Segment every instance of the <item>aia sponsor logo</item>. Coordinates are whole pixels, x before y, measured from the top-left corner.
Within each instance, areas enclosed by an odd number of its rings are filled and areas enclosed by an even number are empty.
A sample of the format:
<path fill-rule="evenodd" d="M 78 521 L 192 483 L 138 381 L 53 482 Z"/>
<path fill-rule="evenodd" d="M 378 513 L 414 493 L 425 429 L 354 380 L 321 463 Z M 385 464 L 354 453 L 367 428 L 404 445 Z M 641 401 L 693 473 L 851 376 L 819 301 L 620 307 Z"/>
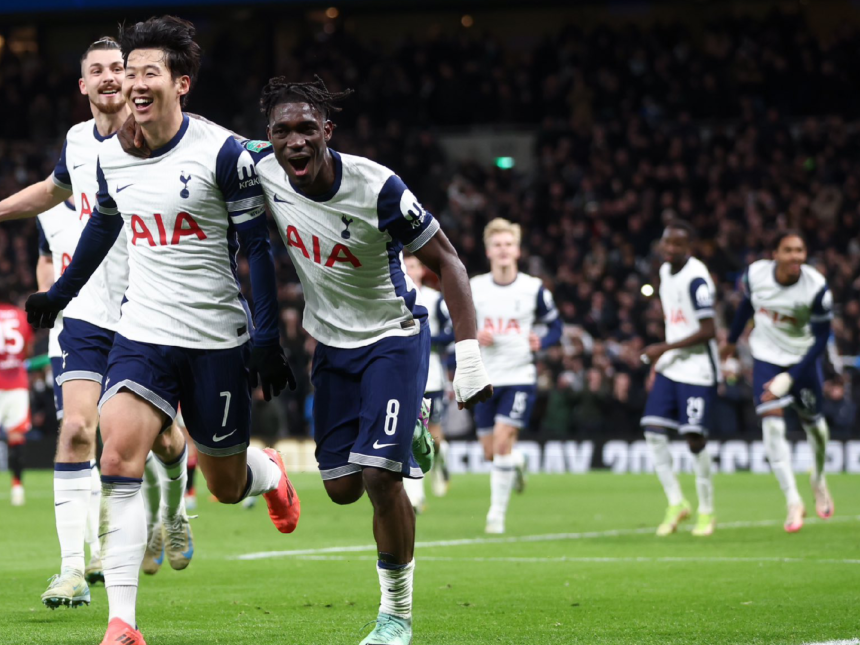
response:
<path fill-rule="evenodd" d="M 360 261 L 346 245 L 337 243 L 330 249 L 323 249 L 320 237 L 311 234 L 310 243 L 310 251 L 296 226 L 289 225 L 286 229 L 286 236 L 287 246 L 295 249 L 305 258 L 312 261 L 316 264 L 323 265 L 329 269 L 337 263 L 349 263 L 354 269 L 362 266 Z"/>

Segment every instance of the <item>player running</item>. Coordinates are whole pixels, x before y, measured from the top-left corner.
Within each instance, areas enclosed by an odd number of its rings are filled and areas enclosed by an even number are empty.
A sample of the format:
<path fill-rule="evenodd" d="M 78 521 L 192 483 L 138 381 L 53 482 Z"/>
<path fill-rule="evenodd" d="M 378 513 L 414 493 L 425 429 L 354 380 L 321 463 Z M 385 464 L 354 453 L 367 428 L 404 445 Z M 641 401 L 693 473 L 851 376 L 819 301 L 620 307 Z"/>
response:
<path fill-rule="evenodd" d="M 691 534 L 702 537 L 711 535 L 715 528 L 713 500 L 712 459 L 706 448 L 708 430 L 719 379 L 716 357 L 714 310 L 715 287 L 706 266 L 690 254 L 695 231 L 688 223 L 679 220 L 670 223 L 663 232 L 662 245 L 665 261 L 661 267 L 659 292 L 665 320 L 665 342 L 651 345 L 644 349 L 643 362 L 654 365 L 655 376 L 641 422 L 658 477 L 665 491 L 669 504 L 663 521 L 656 530 L 657 536 L 666 536 L 675 532 L 680 522 L 690 516 L 691 506 L 684 497 L 673 467 L 667 433 L 673 431 L 683 435 L 694 458 L 697 494 L 699 499 L 698 518 Z"/>
<path fill-rule="evenodd" d="M 755 319 L 749 342 L 754 362 L 753 382 L 756 410 L 762 421 L 763 439 L 768 460 L 786 498 L 788 513 L 784 526 L 786 532 L 798 532 L 803 526 L 805 508 L 798 491 L 785 432 L 784 408 L 794 405 L 814 453 L 814 465 L 810 479 L 818 515 L 824 520 L 833 516 L 834 505 L 825 480 L 824 467 L 829 430 L 822 413 L 822 375 L 819 359 L 828 344 L 832 315 L 832 295 L 825 279 L 817 270 L 806 264 L 807 250 L 803 237 L 798 233 L 791 231 L 779 234 L 772 260 L 760 260 L 749 266 L 743 280 L 745 298 L 734 317 L 727 343 L 720 351 L 723 358 L 730 357 L 750 318 Z"/>
<path fill-rule="evenodd" d="M 39 291 L 47 291 L 59 277 L 71 261 L 81 232 L 81 228 L 74 203 L 70 199 L 38 215 L 36 221 L 39 234 L 39 255 L 36 272 Z M 101 492 L 101 481 L 93 454 L 90 464 L 90 498 L 86 521 L 85 541 L 90 551 L 90 558 L 85 569 L 85 578 L 88 584 L 103 582 L 103 576 L 98 533 Z M 48 355 L 52 368 L 54 383 L 53 392 L 58 423 L 62 426 L 63 414 L 62 386 L 57 383 L 57 377 L 62 375 L 63 354 L 59 342 L 59 336 L 63 328 L 61 313 L 49 333 Z"/>
<path fill-rule="evenodd" d="M 303 326 L 318 342 L 312 367 L 316 453 L 327 494 L 338 504 L 353 504 L 367 491 L 374 509 L 374 530 L 378 551 L 377 567 L 382 597 L 376 626 L 361 644 L 407 645 L 411 643 L 415 516 L 402 484 L 403 477 L 420 478 L 423 474 L 412 454 L 413 427 L 427 382 L 430 339 L 427 307 L 405 270 L 401 252 L 408 251 L 440 276 L 456 334 L 457 372 L 453 384 L 459 407 L 470 407 L 493 393 L 475 339 L 475 319 L 467 275 L 456 252 L 433 217 L 392 171 L 365 158 L 335 152 L 327 146 L 335 128 L 329 116 L 338 109 L 335 104 L 349 93 L 329 93 L 319 77 L 312 83 L 289 83 L 282 77 L 271 79 L 263 90 L 261 103 L 268 120 L 269 142 L 249 142 L 245 145 L 257 158 L 257 169 L 271 209 L 303 285 L 306 301 Z"/>
<path fill-rule="evenodd" d="M 454 337 L 447 308 L 440 292 L 423 284 L 425 268 L 415 255 L 404 254 L 404 263 L 409 277 L 420 294 L 428 313 L 431 349 L 428 367 L 428 379 L 425 389 L 425 395 L 430 401 L 430 414 L 427 426 L 433 439 L 435 456 L 431 473 L 433 494 L 440 497 L 447 493 L 449 484 L 449 476 L 446 463 L 448 445 L 443 436 L 441 423 L 447 379 L 442 357 L 445 350 L 454 341 Z M 426 504 L 424 481 L 419 479 L 404 479 L 404 486 L 412 504 L 417 513 L 422 512 Z"/>
<path fill-rule="evenodd" d="M 84 549 L 88 505 L 97 503 L 92 494 L 92 461 L 95 457 L 99 398 L 123 298 L 128 284 L 128 256 L 124 232 L 87 285 L 83 287 L 64 312 L 63 330 L 57 337 L 63 358 L 54 367 L 55 381 L 62 389 L 63 419 L 60 427 L 54 474 L 55 516 L 62 557 L 60 574 L 52 577 L 48 588 L 42 595 L 42 602 L 49 608 L 90 604 L 90 594 L 85 578 Z M 74 194 L 79 232 L 89 223 L 98 188 L 95 171 L 99 148 L 104 141 L 110 140 L 129 115 L 129 110 L 119 91 L 125 73 L 118 42 L 106 36 L 91 44 L 81 58 L 80 92 L 88 97 L 93 119 L 69 129 L 61 155 L 51 176 L 0 202 L 0 221 L 32 217 L 62 203 Z M 183 506 L 175 505 L 169 509 L 169 524 L 173 529 L 171 544 L 182 545 L 171 561 L 186 567 L 193 551 L 191 534 Z M 167 464 L 185 463 L 184 440 L 172 430 L 161 435 L 152 447 Z M 91 568 L 91 580 L 101 580 L 101 573 Z"/>
<path fill-rule="evenodd" d="M 151 159 L 141 160 L 128 156 L 114 137 L 101 145 L 93 172 L 98 182 L 97 205 L 81 237 L 74 259 L 49 293 L 31 295 L 26 308 L 34 324 L 50 328 L 56 315 L 88 281 L 125 227 L 128 238 L 129 283 L 108 364 L 100 404 L 104 448 L 101 461 L 103 492 L 101 523 L 104 571 L 110 611 L 105 643 L 144 643 L 136 624 L 137 585 L 147 539 L 141 485 L 147 454 L 161 430 L 171 426 L 180 402 L 187 427 L 199 450 L 199 461 L 211 490 L 223 503 L 236 503 L 249 494 L 265 494 L 273 521 L 281 532 L 294 531 L 300 514 L 300 505 L 277 452 L 248 448 L 250 421 L 250 379 L 261 380 L 266 400 L 294 381 L 279 343 L 274 269 L 263 207 L 264 200 L 250 155 L 222 129 L 188 118 L 181 110 L 200 66 L 200 48 L 193 40 L 194 26 L 177 18 L 163 16 L 124 28 L 121 39 L 125 70 L 121 91 L 153 152 Z M 251 348 L 252 320 L 235 278 L 238 237 L 247 251 L 255 300 L 256 330 Z"/>
<path fill-rule="evenodd" d="M 485 226 L 483 238 L 491 272 L 471 278 L 471 282 L 479 329 L 477 337 L 494 389 L 493 397 L 475 407 L 475 421 L 486 459 L 492 460 L 491 483 L 491 500 L 485 531 L 492 534 L 504 534 L 507 509 L 512 489 L 516 488 L 520 493 L 524 489 L 526 465 L 524 455 L 513 448 L 519 432 L 528 425 L 536 396 L 536 371 L 533 353 L 559 342 L 563 328 L 551 294 L 543 285 L 540 279 L 520 272 L 517 264 L 520 257 L 521 227 L 504 219 L 496 218 Z M 541 338 L 532 330 L 535 323 L 548 324 L 547 333 Z"/>
<path fill-rule="evenodd" d="M 10 499 L 12 506 L 23 506 L 25 502 L 25 492 L 22 481 L 24 466 L 24 446 L 26 442 L 26 434 L 31 428 L 29 389 L 29 380 L 25 364 L 25 360 L 29 355 L 33 339 L 32 331 L 27 324 L 25 312 L 9 302 L 9 296 L 4 294 L 0 298 L 0 429 L 5 435 L 8 451 L 8 462 L 12 477 Z"/>

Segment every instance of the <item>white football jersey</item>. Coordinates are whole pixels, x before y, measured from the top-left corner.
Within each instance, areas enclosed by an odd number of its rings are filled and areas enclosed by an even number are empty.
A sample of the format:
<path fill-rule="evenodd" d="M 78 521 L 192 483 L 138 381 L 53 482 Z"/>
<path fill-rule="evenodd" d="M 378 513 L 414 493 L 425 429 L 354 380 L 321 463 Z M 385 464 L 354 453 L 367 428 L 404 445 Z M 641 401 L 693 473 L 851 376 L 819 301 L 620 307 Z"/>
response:
<path fill-rule="evenodd" d="M 105 215 L 122 215 L 126 229 L 129 260 L 129 283 L 117 332 L 131 340 L 161 345 L 206 349 L 219 349 L 239 346 L 248 340 L 251 323 L 247 305 L 240 292 L 236 271 L 237 229 L 258 224 L 257 218 L 265 217 L 264 199 L 251 155 L 222 128 L 185 116 L 180 131 L 169 143 L 155 151 L 148 159 L 138 159 L 125 154 L 116 138 L 105 142 L 99 152 L 99 177 L 98 210 Z"/>
<path fill-rule="evenodd" d="M 543 285 L 540 279 L 520 272 L 512 283 L 505 285 L 497 284 L 490 273 L 476 276 L 471 279 L 471 288 L 476 311 L 478 329 L 490 331 L 494 337 L 493 345 L 481 348 L 482 358 L 491 382 L 495 386 L 518 385 L 528 385 L 536 383 L 536 371 L 533 353 L 529 344 L 529 337 L 535 323 L 550 323 L 559 316 L 551 294 Z"/>
<path fill-rule="evenodd" d="M 421 296 L 428 311 L 428 319 L 431 338 L 438 336 L 445 331 L 449 324 L 449 318 L 447 308 L 440 292 L 427 286 L 422 286 L 420 290 Z M 442 359 L 444 348 L 438 345 L 432 345 L 429 361 L 428 381 L 425 392 L 437 392 L 445 390 L 447 381 L 446 372 Z"/>
<path fill-rule="evenodd" d="M 744 289 L 752 304 L 754 312 L 754 328 L 750 336 L 750 347 L 753 358 L 779 366 L 786 367 L 799 363 L 814 343 L 814 338 L 810 324 L 832 320 L 832 296 L 824 276 L 811 266 L 803 265 L 800 278 L 795 284 L 787 286 L 780 285 L 775 278 L 776 263 L 771 260 L 760 260 L 750 265 L 744 278 Z"/>
<path fill-rule="evenodd" d="M 268 142 L 248 141 L 245 145 L 254 155 L 268 204 L 301 281 L 305 298 L 303 325 L 307 332 L 318 341 L 331 347 L 354 348 L 366 346 L 386 337 L 418 335 L 428 313 L 414 284 L 406 273 L 401 250 L 416 251 L 426 244 L 439 229 L 439 223 L 422 208 L 416 197 L 391 170 L 365 158 L 329 151 L 334 158 L 336 181 L 329 194 L 313 197 L 306 196 L 292 186 L 285 172 L 278 163 Z"/>
<path fill-rule="evenodd" d="M 40 254 L 51 258 L 55 282 L 62 274 L 71 261 L 81 233 L 81 229 L 76 208 L 66 201 L 37 216 L 37 226 L 39 230 L 39 244 Z M 63 312 L 59 312 L 54 325 L 49 332 L 48 356 L 52 358 L 58 358 L 63 355 L 57 338 L 63 329 Z"/>
<path fill-rule="evenodd" d="M 673 343 L 689 337 L 700 330 L 700 319 L 714 318 L 715 288 L 707 267 L 699 260 L 691 257 L 679 272 L 672 275 L 670 263 L 664 263 L 660 269 L 660 285 L 659 292 L 664 314 L 666 342 Z M 658 361 L 655 367 L 657 372 L 674 381 L 687 384 L 711 386 L 719 381 L 719 366 L 716 341 L 712 339 L 709 343 L 666 352 Z"/>
<path fill-rule="evenodd" d="M 87 283 L 64 310 L 64 317 L 78 319 L 107 330 L 116 331 L 120 316 L 120 306 L 128 285 L 128 254 L 123 231 L 111 250 Z M 78 225 L 81 231 L 87 224 L 95 206 L 98 189 L 96 174 L 97 159 L 103 142 L 114 139 L 113 135 L 106 138 L 100 135 L 93 119 L 73 126 L 68 132 L 61 156 L 55 167 L 53 174 L 54 183 L 73 192 L 78 218 Z"/>

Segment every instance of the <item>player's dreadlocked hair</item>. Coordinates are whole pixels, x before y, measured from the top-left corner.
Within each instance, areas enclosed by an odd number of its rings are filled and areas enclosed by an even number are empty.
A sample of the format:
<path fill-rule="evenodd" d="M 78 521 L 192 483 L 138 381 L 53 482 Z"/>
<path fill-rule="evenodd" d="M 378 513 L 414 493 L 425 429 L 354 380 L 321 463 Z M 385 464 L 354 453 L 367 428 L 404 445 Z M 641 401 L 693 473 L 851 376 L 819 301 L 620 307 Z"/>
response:
<path fill-rule="evenodd" d="M 350 89 L 340 92 L 329 92 L 324 82 L 319 76 L 315 75 L 314 81 L 302 83 L 298 82 L 288 82 L 284 76 L 271 78 L 263 89 L 260 100 L 261 110 L 268 119 L 276 106 L 282 103 L 297 102 L 305 102 L 317 109 L 326 121 L 332 113 L 342 111 L 336 104 L 353 94 L 354 90 Z"/>
<path fill-rule="evenodd" d="M 193 39 L 197 31 L 191 22 L 172 16 L 153 17 L 143 22 L 138 22 L 128 27 L 120 25 L 120 41 L 124 62 L 127 66 L 128 57 L 131 51 L 138 49 L 161 49 L 164 53 L 164 61 L 173 78 L 189 75 L 192 88 L 199 72 L 201 61 L 201 48 Z M 181 97 L 181 105 L 184 107 L 188 94 Z"/>

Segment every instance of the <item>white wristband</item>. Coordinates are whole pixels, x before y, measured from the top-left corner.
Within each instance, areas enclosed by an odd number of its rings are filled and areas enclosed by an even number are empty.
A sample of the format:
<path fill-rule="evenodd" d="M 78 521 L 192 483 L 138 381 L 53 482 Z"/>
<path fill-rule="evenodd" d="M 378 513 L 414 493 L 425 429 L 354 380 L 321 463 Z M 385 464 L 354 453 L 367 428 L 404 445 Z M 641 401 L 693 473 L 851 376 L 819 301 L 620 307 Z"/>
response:
<path fill-rule="evenodd" d="M 490 384 L 481 356 L 480 348 L 477 340 L 469 339 L 455 343 L 456 370 L 452 384 L 457 402 L 466 403 Z"/>
<path fill-rule="evenodd" d="M 775 397 L 780 398 L 784 397 L 791 389 L 793 382 L 792 378 L 788 372 L 782 372 L 773 378 L 768 389 Z"/>

